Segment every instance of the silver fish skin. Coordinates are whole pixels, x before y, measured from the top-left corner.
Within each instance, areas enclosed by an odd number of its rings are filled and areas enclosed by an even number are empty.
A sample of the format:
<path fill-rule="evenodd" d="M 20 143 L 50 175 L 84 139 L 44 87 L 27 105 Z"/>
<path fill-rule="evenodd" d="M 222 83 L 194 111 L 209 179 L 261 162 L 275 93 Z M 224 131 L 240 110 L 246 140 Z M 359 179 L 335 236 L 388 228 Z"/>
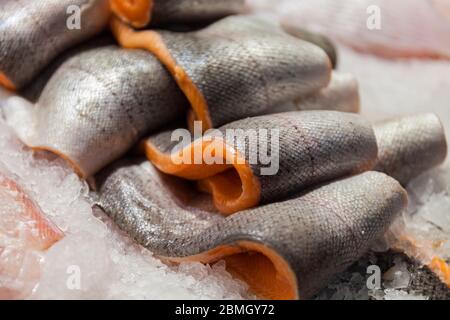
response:
<path fill-rule="evenodd" d="M 92 37 L 102 31 L 107 25 L 110 14 L 108 0 L 10 0 L 1 0 L 0 5 L 0 71 L 12 82 L 16 89 L 21 89 L 35 77 L 54 59 L 64 51 Z M 69 29 L 67 23 L 71 15 L 68 9 L 71 5 L 81 9 L 80 28 Z"/>
<path fill-rule="evenodd" d="M 249 161 L 254 175 L 258 178 L 261 188 L 261 203 L 269 203 L 280 200 L 318 184 L 345 176 L 357 174 L 372 169 L 376 162 L 378 149 L 375 135 L 371 124 L 359 115 L 349 113 L 330 111 L 304 111 L 302 112 L 290 112 L 243 119 L 224 126 L 219 129 L 226 135 L 226 130 L 233 129 L 253 130 L 257 132 L 267 132 L 267 135 L 258 135 L 258 145 L 252 144 L 248 137 L 238 138 L 233 141 L 224 140 L 226 143 L 232 146 Z M 275 132 L 278 136 L 278 145 L 271 157 L 278 156 L 278 171 L 274 174 L 266 175 L 263 169 L 270 166 L 261 162 L 261 157 L 258 157 L 258 163 L 250 162 L 252 155 L 261 155 L 262 151 L 261 146 L 270 146 L 273 140 L 272 136 Z"/>
<path fill-rule="evenodd" d="M 116 16 L 126 23 L 131 25 L 136 28 L 160 26 L 170 26 L 174 24 L 182 24 L 195 25 L 212 22 L 221 18 L 231 15 L 241 13 L 244 11 L 245 0 L 142 0 L 138 1 L 132 0 L 111 0 L 111 7 Z"/>
<path fill-rule="evenodd" d="M 378 150 L 376 138 L 371 124 L 362 117 L 356 114 L 332 111 L 296 111 L 242 119 L 219 128 L 220 139 L 233 150 L 232 154 L 237 154 L 245 160 L 257 182 L 259 191 L 257 203 L 270 203 L 285 199 L 317 184 L 370 170 L 376 165 Z M 167 130 L 150 136 L 146 141 L 147 146 L 167 156 L 177 154 L 181 149 L 179 141 L 172 141 L 172 130 Z M 230 188 L 239 181 L 244 184 L 241 175 L 233 177 L 229 175 L 230 166 L 211 171 L 206 170 L 192 179 L 200 180 L 203 185 L 217 184 L 220 178 L 231 183 Z M 210 191 L 217 202 L 218 208 L 224 208 L 224 213 L 229 214 L 237 211 L 227 205 L 223 207 L 218 199 L 222 197 L 223 192 L 216 188 Z M 225 196 L 229 199 L 247 199 L 249 194 L 254 194 L 255 190 L 244 186 L 235 197 Z M 207 132 L 202 141 L 215 140 L 217 131 Z M 149 160 L 164 172 L 165 168 L 148 152 Z M 198 140 L 190 143 L 193 150 Z M 191 168 L 198 166 L 191 160 Z M 169 170 L 164 173 L 178 175 Z M 246 204 L 245 209 L 255 205 Z M 203 161 L 208 161 L 203 153 Z M 184 142 L 181 147 L 186 149 Z"/>
<path fill-rule="evenodd" d="M 447 157 L 448 149 L 445 132 L 441 122 L 437 115 L 430 113 L 424 113 L 405 116 L 393 119 L 376 124 L 374 128 L 378 143 L 379 150 L 378 163 L 375 170 L 386 173 L 396 179 L 405 186 L 413 179 L 426 171 L 443 163 Z"/>
<path fill-rule="evenodd" d="M 4 111 L 8 123 L 14 128 L 24 142 L 30 147 L 52 151 L 69 161 L 83 178 L 88 177 L 120 157 L 144 136 L 170 123 L 185 113 L 187 102 L 170 75 L 154 56 L 145 51 L 122 49 L 114 44 L 84 51 L 66 60 L 53 75 L 45 87 L 36 105 L 27 104 L 22 106 L 10 105 Z"/>
<path fill-rule="evenodd" d="M 40 96 L 49 80 L 60 67 L 64 63 L 69 59 L 85 51 L 97 48 L 115 44 L 113 37 L 107 34 L 102 34 L 92 39 L 65 51 L 56 58 L 35 77 L 32 82 L 19 91 L 19 95 L 34 103 L 38 101 Z"/>
<path fill-rule="evenodd" d="M 296 100 L 282 105 L 271 110 L 267 114 L 294 111 L 331 110 L 335 111 L 356 113 L 360 113 L 360 98 L 358 81 L 352 74 L 336 72 L 333 72 L 330 84 L 325 88 L 319 91 Z"/>
<path fill-rule="evenodd" d="M 98 176 L 99 190 L 98 204 L 119 226 L 139 243 L 163 258 L 180 258 L 193 257 L 222 246 L 238 246 L 242 240 L 264 246 L 276 252 L 278 259 L 286 263 L 295 276 L 294 286 L 295 298 L 309 299 L 332 280 L 334 276 L 347 268 L 367 251 L 371 243 L 385 232 L 392 221 L 405 207 L 407 200 L 406 192 L 397 181 L 382 173 L 370 172 L 324 185 L 290 200 L 244 211 L 227 218 L 204 209 L 206 205 L 192 195 L 192 189 L 183 181 L 161 174 L 148 162 L 124 162 L 103 172 Z M 258 266 L 249 264 L 241 271 L 246 279 L 250 279 Z M 275 293 L 260 287 L 258 294 L 265 298 L 274 298 Z M 269 281 L 279 281 L 275 277 Z"/>
<path fill-rule="evenodd" d="M 230 15 L 241 13 L 243 11 L 245 0 L 154 0 L 151 22 L 151 25 L 164 25 L 176 23 L 198 23 L 215 21 Z"/>

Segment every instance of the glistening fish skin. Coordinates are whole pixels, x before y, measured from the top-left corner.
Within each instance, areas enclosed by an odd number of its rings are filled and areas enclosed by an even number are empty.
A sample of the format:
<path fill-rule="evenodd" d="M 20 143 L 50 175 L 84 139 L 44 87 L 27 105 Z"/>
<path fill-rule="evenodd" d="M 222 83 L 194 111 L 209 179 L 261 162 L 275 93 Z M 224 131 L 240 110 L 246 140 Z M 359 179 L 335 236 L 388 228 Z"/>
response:
<path fill-rule="evenodd" d="M 312 297 L 338 273 L 344 270 L 364 254 L 372 242 L 384 233 L 391 222 L 404 207 L 407 199 L 405 191 L 395 180 L 381 173 L 369 172 L 320 187 L 295 199 L 244 211 L 227 218 L 193 207 L 193 203 L 189 201 L 190 187 L 180 187 L 181 181 L 161 174 L 148 162 L 138 163 L 123 163 L 102 173 L 98 179 L 100 190 L 98 203 L 118 225 L 139 243 L 163 257 L 187 257 L 210 251 L 221 246 L 238 246 L 241 241 L 248 241 L 270 248 L 278 254 L 280 260 L 285 261 L 295 276 L 295 283 L 290 283 L 296 293 L 294 297 L 306 299 Z M 258 271 L 257 266 L 248 265 L 242 272 L 250 276 Z M 277 297 L 276 293 L 259 288 L 261 295 L 267 298 Z"/>
<path fill-rule="evenodd" d="M 157 25 L 173 23 L 193 23 L 208 22 L 220 19 L 229 15 L 240 13 L 242 11 L 245 0 L 154 0 L 151 24 L 153 25 Z"/>
<path fill-rule="evenodd" d="M 447 143 L 444 129 L 440 120 L 435 114 L 429 113 L 405 116 L 376 124 L 374 128 L 378 143 L 379 148 L 378 163 L 376 167 L 377 171 L 383 172 L 395 178 L 405 186 L 414 178 L 426 171 L 444 162 L 447 156 Z"/>
<path fill-rule="evenodd" d="M 109 7 L 107 0 L 10 0 L 1 0 L 0 5 L 0 70 L 14 85 L 18 89 L 29 83 L 39 72 L 55 58 L 65 50 L 97 34 L 107 25 L 109 16 Z M 67 12 L 69 6 L 75 6 L 80 9 L 80 29 L 68 29 L 67 22 L 70 16 Z"/>
<path fill-rule="evenodd" d="M 357 114 L 331 111 L 299 111 L 275 114 L 243 119 L 224 126 L 217 131 L 207 132 L 205 136 L 192 142 L 185 139 L 179 144 L 171 140 L 171 131 L 166 131 L 150 136 L 145 143 L 146 154 L 150 161 L 163 172 L 191 180 L 199 180 L 201 188 L 206 191 L 212 193 L 215 205 L 223 214 L 230 214 L 262 204 L 285 199 L 294 194 L 321 183 L 345 176 L 357 174 L 371 169 L 376 165 L 377 155 L 377 142 L 371 124 Z M 185 156 L 197 151 L 199 162 L 191 158 L 187 162 Z M 214 159 L 209 158 L 209 141 L 214 149 Z M 173 160 L 181 153 L 184 161 Z M 220 162 L 214 161 L 216 156 L 220 158 Z"/>
<path fill-rule="evenodd" d="M 371 124 L 359 115 L 332 111 L 306 111 L 302 112 L 289 112 L 244 119 L 231 123 L 219 129 L 225 133 L 229 129 L 255 130 L 257 132 L 267 132 L 267 137 L 260 134 L 257 146 L 249 142 L 248 138 L 225 142 L 233 147 L 248 160 L 254 155 L 260 155 L 264 146 L 269 146 L 273 143 L 272 136 L 276 131 L 279 136 L 279 150 L 274 149 L 279 158 L 279 170 L 273 175 L 263 175 L 263 168 L 269 167 L 261 162 L 261 156 L 256 164 L 250 163 L 254 174 L 259 180 L 261 187 L 261 203 L 267 203 L 282 199 L 294 193 L 304 190 L 309 187 L 344 176 L 355 174 L 372 169 L 376 162 L 377 152 L 377 143 Z"/>
<path fill-rule="evenodd" d="M 16 130 L 21 138 L 30 147 L 53 151 L 71 162 L 82 177 L 89 177 L 124 154 L 143 136 L 166 125 L 185 113 L 186 101 L 167 71 L 152 55 L 144 51 L 122 49 L 113 45 L 87 50 L 65 61 L 50 79 L 35 106 L 26 106 L 22 108 L 12 105 L 5 110 L 7 120 Z"/>

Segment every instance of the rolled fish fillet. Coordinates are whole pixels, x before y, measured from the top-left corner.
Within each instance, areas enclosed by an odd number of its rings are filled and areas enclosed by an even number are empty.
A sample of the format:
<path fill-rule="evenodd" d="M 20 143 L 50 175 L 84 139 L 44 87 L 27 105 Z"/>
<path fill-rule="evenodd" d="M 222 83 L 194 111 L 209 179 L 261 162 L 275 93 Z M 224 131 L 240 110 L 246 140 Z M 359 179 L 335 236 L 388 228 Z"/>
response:
<path fill-rule="evenodd" d="M 144 27 L 148 25 L 164 25 L 176 23 L 196 23 L 209 22 L 234 14 L 242 12 L 244 6 L 245 0 L 111 0 L 111 8 L 116 15 L 123 21 L 130 24 L 135 27 Z"/>
<path fill-rule="evenodd" d="M 244 119 L 211 131 L 193 141 L 184 139 L 180 142 L 177 137 L 178 132 L 167 131 L 152 136 L 143 143 L 147 157 L 157 168 L 166 173 L 191 180 L 199 180 L 200 188 L 212 194 L 217 209 L 224 214 L 231 214 L 264 203 L 272 202 L 283 199 L 295 193 L 323 182 L 372 169 L 376 163 L 377 153 L 377 145 L 372 126 L 358 115 L 347 113 L 328 111 L 306 111 L 275 114 Z"/>
<path fill-rule="evenodd" d="M 414 178 L 426 171 L 443 163 L 447 156 L 447 143 L 444 129 L 438 116 L 432 113 L 426 113 L 406 116 L 394 119 L 377 124 L 374 129 L 378 142 L 379 153 L 378 157 L 379 159 L 375 170 L 383 172 L 393 177 L 405 186 Z"/>
<path fill-rule="evenodd" d="M 191 119 L 202 121 L 204 129 L 216 128 L 227 123 L 247 117 L 259 115 L 281 104 L 315 92 L 327 86 L 331 76 L 331 63 L 323 50 L 312 44 L 289 35 L 277 25 L 257 17 L 247 16 L 232 16 L 215 23 L 202 30 L 188 33 L 178 33 L 166 31 L 134 31 L 116 19 L 112 19 L 112 30 L 121 45 L 128 48 L 140 48 L 149 50 L 159 58 L 172 74 L 190 102 L 192 109 Z"/>
<path fill-rule="evenodd" d="M 329 86 L 319 91 L 275 108 L 266 113 L 275 113 L 293 111 L 322 110 L 331 110 L 344 112 L 359 113 L 360 111 L 360 99 L 358 82 L 352 74 L 333 72 L 331 81 Z"/>
<path fill-rule="evenodd" d="M 293 36 L 304 40 L 312 43 L 318 46 L 324 50 L 327 54 L 332 64 L 333 68 L 336 68 L 338 63 L 338 55 L 337 50 L 333 43 L 330 39 L 323 35 L 318 33 L 315 33 L 300 27 L 294 24 L 290 24 L 286 22 L 281 23 L 283 29 L 288 33 Z"/>
<path fill-rule="evenodd" d="M 85 51 L 70 58 L 62 64 L 50 79 L 40 96 L 38 102 L 34 105 L 15 97 L 4 109 L 5 118 L 28 146 L 53 152 L 66 159 L 83 178 L 89 177 L 124 154 L 142 137 L 168 124 L 185 113 L 187 102 L 170 75 L 154 56 L 145 51 L 121 49 L 114 44 Z"/>
<path fill-rule="evenodd" d="M 382 173 L 371 172 L 325 185 L 291 200 L 244 211 L 227 218 L 206 210 L 203 200 L 192 194 L 192 190 L 186 182 L 162 174 L 148 162 L 126 163 L 104 172 L 99 177 L 99 206 L 125 231 L 138 242 L 165 260 L 175 262 L 198 261 L 202 263 L 211 263 L 225 259 L 228 271 L 247 282 L 253 292 L 264 298 L 279 299 L 310 298 L 328 283 L 337 273 L 341 272 L 363 255 L 374 240 L 383 234 L 391 222 L 404 207 L 408 197 L 398 182 Z"/>
<path fill-rule="evenodd" d="M 30 82 L 44 67 L 65 50 L 77 44 L 90 38 L 101 31 L 107 26 L 110 14 L 108 0 L 19 0 L 1 0 L 0 5 L 0 84 L 10 89 L 19 89 Z"/>

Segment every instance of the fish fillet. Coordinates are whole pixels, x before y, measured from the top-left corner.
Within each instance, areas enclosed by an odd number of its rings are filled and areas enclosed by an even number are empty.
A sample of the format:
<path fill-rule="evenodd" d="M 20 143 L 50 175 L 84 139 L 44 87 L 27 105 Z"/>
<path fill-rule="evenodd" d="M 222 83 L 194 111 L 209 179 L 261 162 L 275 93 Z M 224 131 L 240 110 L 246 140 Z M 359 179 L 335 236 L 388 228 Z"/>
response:
<path fill-rule="evenodd" d="M 407 203 L 407 194 L 396 181 L 382 173 L 371 172 L 325 185 L 294 199 L 241 212 L 229 217 L 224 217 L 205 210 L 204 202 L 193 195 L 191 187 L 184 181 L 162 174 L 147 161 L 133 163 L 123 163 L 102 173 L 98 178 L 99 187 L 99 205 L 124 231 L 164 260 L 175 262 L 198 261 L 206 264 L 225 259 L 228 271 L 247 282 L 252 290 L 262 298 L 281 299 L 310 298 L 331 280 L 333 276 L 342 271 L 364 254 L 372 242 L 385 231 L 391 222 Z"/>
<path fill-rule="evenodd" d="M 366 52 L 389 58 L 408 58 L 412 57 L 425 58 L 450 58 L 450 0 L 413 0 L 403 1 L 381 0 L 337 0 L 271 0 L 263 8 L 259 0 L 247 0 L 252 11 L 267 10 L 275 14 L 286 24 L 324 34 L 359 51 Z"/>
<path fill-rule="evenodd" d="M 176 148 L 179 141 L 171 141 L 172 130 L 151 136 L 144 144 L 146 155 L 155 166 L 165 173 L 192 180 L 200 180 L 200 187 L 213 195 L 215 205 L 223 214 L 231 214 L 241 210 L 253 207 L 261 203 L 267 203 L 282 199 L 290 195 L 322 182 L 372 169 L 376 163 L 377 153 L 377 142 L 371 125 L 358 115 L 348 113 L 328 111 L 306 111 L 302 112 L 281 113 L 245 119 L 220 127 L 221 138 L 212 134 L 196 140 L 189 144 Z M 235 137 L 228 135 L 234 129 Z M 270 154 L 272 161 L 265 159 Z"/>
<path fill-rule="evenodd" d="M 447 144 L 444 129 L 439 118 L 433 113 L 426 114 L 418 114 L 396 118 L 375 125 L 375 133 L 378 141 L 379 153 L 377 166 L 375 170 L 383 172 L 393 177 L 405 186 L 413 179 L 426 171 L 435 167 L 443 163 L 447 156 Z"/>
<path fill-rule="evenodd" d="M 258 115 L 278 105 L 315 92 L 327 86 L 331 76 L 331 63 L 323 50 L 312 44 L 288 35 L 278 26 L 257 17 L 243 16 L 234 16 L 226 18 L 199 31 L 188 33 L 178 33 L 166 31 L 146 31 L 136 32 L 117 20 L 112 21 L 113 32 L 121 45 L 125 47 L 146 49 L 155 54 L 170 71 L 190 102 L 193 114 L 190 118 L 202 121 L 205 130 L 218 127 L 227 123 L 247 117 Z"/>
<path fill-rule="evenodd" d="M 10 89 L 19 89 L 26 85 L 36 76 L 54 59 L 65 50 L 92 37 L 106 27 L 109 19 L 109 4 L 107 0 L 61 0 L 57 1 L 51 0 L 1 0 L 0 5 L 0 84 Z M 68 24 L 71 14 L 70 8 L 79 8 L 80 15 L 79 20 L 80 24 L 69 28 Z"/>
<path fill-rule="evenodd" d="M 293 36 L 309 42 L 314 44 L 318 46 L 324 50 L 327 54 L 331 62 L 334 69 L 337 67 L 338 61 L 338 55 L 337 50 L 331 40 L 325 36 L 320 34 L 311 32 L 303 28 L 301 28 L 291 24 L 282 24 L 283 30 Z"/>
<path fill-rule="evenodd" d="M 7 121 L 16 131 L 24 143 L 33 148 L 51 151 L 67 160 L 83 178 L 89 177 L 124 154 L 144 136 L 172 122 L 187 110 L 187 102 L 168 72 L 152 55 L 145 51 L 122 49 L 114 45 L 100 47 L 85 51 L 65 61 L 48 81 L 35 106 L 17 98 L 12 99 L 4 111 Z"/>
<path fill-rule="evenodd" d="M 191 23 L 210 22 L 224 17 L 230 15 L 239 13 L 243 10 L 245 0 L 111 0 L 111 7 L 113 11 L 121 20 L 130 24 L 136 27 L 144 27 L 149 24 L 154 25 L 164 25 L 176 23 Z"/>

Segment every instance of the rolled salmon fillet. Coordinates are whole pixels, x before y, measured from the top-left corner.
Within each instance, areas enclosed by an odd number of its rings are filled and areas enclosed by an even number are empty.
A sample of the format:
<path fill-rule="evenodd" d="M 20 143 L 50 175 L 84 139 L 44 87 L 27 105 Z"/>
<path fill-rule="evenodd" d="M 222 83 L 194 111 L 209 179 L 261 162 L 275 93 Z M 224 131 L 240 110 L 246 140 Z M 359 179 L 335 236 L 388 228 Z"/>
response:
<path fill-rule="evenodd" d="M 49 80 L 35 105 L 15 97 L 3 110 L 8 123 L 15 129 L 24 143 L 35 149 L 51 151 L 66 159 L 83 178 L 89 177 L 124 154 L 143 137 L 167 125 L 179 117 L 184 115 L 187 108 L 187 102 L 170 75 L 157 59 L 146 51 L 121 49 L 113 44 L 84 51 L 70 58 L 62 64 Z"/>
<path fill-rule="evenodd" d="M 329 86 L 319 91 L 296 100 L 279 106 L 268 111 L 267 114 L 294 111 L 323 110 L 331 110 L 345 112 L 356 113 L 360 113 L 360 101 L 359 86 L 357 81 L 353 74 L 333 72 L 331 81 Z"/>
<path fill-rule="evenodd" d="M 169 70 L 190 102 L 192 112 L 190 119 L 202 121 L 205 130 L 219 127 L 227 123 L 247 117 L 259 115 L 274 107 L 320 90 L 328 85 L 331 77 L 331 64 L 325 52 L 317 46 L 289 35 L 277 25 L 254 16 L 233 16 L 221 20 L 204 29 L 195 32 L 181 33 L 165 31 L 135 31 L 116 19 L 112 20 L 112 30 L 122 47 L 146 49 L 155 54 Z"/>
<path fill-rule="evenodd" d="M 152 136 L 143 143 L 147 158 L 162 172 L 191 180 L 199 180 L 200 188 L 212 194 L 217 209 L 224 214 L 231 214 L 264 203 L 277 201 L 319 183 L 369 170 L 375 166 L 377 158 L 377 142 L 371 125 L 356 114 L 328 111 L 306 111 L 275 114 L 244 119 L 224 126 L 192 141 L 188 139 L 180 142 L 176 137 L 177 131 L 166 131 Z"/>
<path fill-rule="evenodd" d="M 399 183 L 382 173 L 370 172 L 325 185 L 290 200 L 244 211 L 229 217 L 224 217 L 206 210 L 207 204 L 193 193 L 192 188 L 184 181 L 162 174 L 147 161 L 135 163 L 122 163 L 101 173 L 98 177 L 99 191 L 98 205 L 114 220 L 119 227 L 163 260 L 174 262 L 191 262 L 212 263 L 225 259 L 228 271 L 247 282 L 251 290 L 262 298 L 279 299 L 306 299 L 311 297 L 326 285 L 337 273 L 341 272 L 363 255 L 374 240 L 383 234 L 391 222 L 404 207 L 407 201 L 406 193 Z"/>
<path fill-rule="evenodd" d="M 325 36 L 321 34 L 312 32 L 308 30 L 286 22 L 282 22 L 281 25 L 283 29 L 288 33 L 293 36 L 304 40 L 312 43 L 318 46 L 324 50 L 328 56 L 331 62 L 334 70 L 337 66 L 338 62 L 338 55 L 337 50 L 335 46 L 331 40 Z"/>
<path fill-rule="evenodd" d="M 107 26 L 110 14 L 108 0 L 1 0 L 0 5 L 0 84 L 9 89 L 20 89 L 27 84 L 45 68 L 48 64 L 65 50 L 94 36 Z"/>
<path fill-rule="evenodd" d="M 405 116 L 389 120 L 375 125 L 375 132 L 378 142 L 379 153 L 378 157 L 379 159 L 375 170 L 383 172 L 393 177 L 405 186 L 413 179 L 426 171 L 443 163 L 447 156 L 447 143 L 444 129 L 438 116 L 432 113 L 425 113 Z"/>
<path fill-rule="evenodd" d="M 150 25 L 165 25 L 177 23 L 199 23 L 210 22 L 230 15 L 239 13 L 243 11 L 245 0 L 111 0 L 111 9 L 121 20 L 138 28 Z"/>

